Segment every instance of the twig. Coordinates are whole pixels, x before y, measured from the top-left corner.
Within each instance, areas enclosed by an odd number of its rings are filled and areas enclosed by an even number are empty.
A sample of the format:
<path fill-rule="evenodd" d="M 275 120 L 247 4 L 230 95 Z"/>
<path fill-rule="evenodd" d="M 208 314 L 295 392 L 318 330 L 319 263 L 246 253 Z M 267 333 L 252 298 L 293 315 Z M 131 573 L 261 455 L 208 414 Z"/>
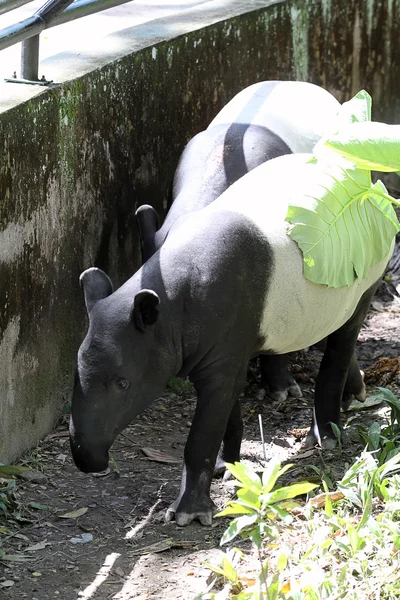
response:
<path fill-rule="evenodd" d="M 267 461 L 265 446 L 264 435 L 263 429 L 262 420 L 261 414 L 258 414 L 258 418 L 260 431 L 262 444 L 263 451 L 264 461 Z"/>

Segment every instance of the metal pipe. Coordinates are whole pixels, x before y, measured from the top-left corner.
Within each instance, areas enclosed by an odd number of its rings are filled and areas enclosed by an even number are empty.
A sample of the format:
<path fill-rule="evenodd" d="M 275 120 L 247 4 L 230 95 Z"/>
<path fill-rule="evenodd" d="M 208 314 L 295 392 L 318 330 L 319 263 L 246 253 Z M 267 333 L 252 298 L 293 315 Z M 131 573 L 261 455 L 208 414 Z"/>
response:
<path fill-rule="evenodd" d="M 4 14 L 22 6 L 32 1 L 33 0 L 0 0 L 0 15 Z"/>
<path fill-rule="evenodd" d="M 0 50 L 4 49 L 28 38 L 38 34 L 45 29 L 46 24 L 41 17 L 35 15 L 20 22 L 10 26 L 0 31 Z"/>
<path fill-rule="evenodd" d="M 40 17 L 45 21 L 47 27 L 54 21 L 55 17 L 64 11 L 74 0 L 48 0 L 45 5 L 40 8 L 35 14 Z"/>
<path fill-rule="evenodd" d="M 55 18 L 49 26 L 51 27 L 66 23 L 110 8 L 124 4 L 131 0 L 75 0 L 71 5 Z"/>
<path fill-rule="evenodd" d="M 73 0 L 48 0 L 33 16 L 27 19 L 5 29 L 0 32 L 0 50 L 4 49 L 20 41 L 24 41 L 22 49 L 21 64 L 22 78 L 34 81 L 38 80 L 39 48 L 39 35 L 52 21 L 56 16 L 71 4 Z M 29 73 L 34 76 L 31 77 L 25 75 Z M 32 36 L 36 39 L 31 40 Z"/>
<path fill-rule="evenodd" d="M 28 38 L 37 35 L 46 28 L 55 26 L 110 8 L 123 4 L 130 0 L 74 0 L 50 0 L 33 16 L 7 28 L 0 30 L 0 50 L 4 49 Z M 63 12 L 59 13 L 60 4 Z"/>
<path fill-rule="evenodd" d="M 22 79 L 33 81 L 38 81 L 39 57 L 39 35 L 36 35 L 23 41 L 21 48 L 21 75 Z"/>

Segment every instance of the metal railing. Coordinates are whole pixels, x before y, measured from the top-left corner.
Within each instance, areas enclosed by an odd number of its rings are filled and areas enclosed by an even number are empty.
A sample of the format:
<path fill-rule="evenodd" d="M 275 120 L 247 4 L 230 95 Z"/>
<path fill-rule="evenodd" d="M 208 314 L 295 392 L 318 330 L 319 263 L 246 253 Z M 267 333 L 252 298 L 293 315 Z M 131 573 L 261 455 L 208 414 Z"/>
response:
<path fill-rule="evenodd" d="M 45 29 L 58 25 L 126 3 L 130 0 L 48 0 L 33 16 L 0 30 L 0 51 L 19 42 L 22 42 L 21 57 L 21 79 L 14 78 L 6 80 L 21 83 L 29 83 L 46 85 L 51 82 L 38 78 L 39 60 L 39 35 Z M 0 0 L 0 15 L 13 10 L 31 1 L 32 0 Z"/>

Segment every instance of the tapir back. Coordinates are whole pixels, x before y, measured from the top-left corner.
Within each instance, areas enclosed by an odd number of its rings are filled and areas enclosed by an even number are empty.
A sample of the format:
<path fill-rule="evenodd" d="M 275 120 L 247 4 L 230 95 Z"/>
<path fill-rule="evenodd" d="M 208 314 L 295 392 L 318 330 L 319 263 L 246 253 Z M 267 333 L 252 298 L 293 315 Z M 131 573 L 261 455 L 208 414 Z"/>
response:
<path fill-rule="evenodd" d="M 219 259 L 219 269 L 240 286 L 242 278 L 239 265 L 234 264 L 222 255 L 217 259 L 222 238 L 229 238 L 234 235 L 237 228 L 245 223 L 250 235 L 259 246 L 259 260 L 267 260 L 265 267 L 265 281 L 260 285 L 259 275 L 260 265 L 254 270 L 255 276 L 250 294 L 265 294 L 258 317 L 261 346 L 254 351 L 270 351 L 280 354 L 301 349 L 319 341 L 346 323 L 353 314 L 362 295 L 381 277 L 390 258 L 391 252 L 380 262 L 370 269 L 365 279 L 357 279 L 351 287 L 332 288 L 313 283 L 303 277 L 303 256 L 297 245 L 287 234 L 288 224 L 285 220 L 288 204 L 302 195 L 304 187 L 307 183 L 303 176 L 302 159 L 290 163 L 291 169 L 290 176 L 285 170 L 290 156 L 277 158 L 256 168 L 233 185 L 218 199 L 195 216 L 186 217 L 184 227 L 187 243 L 197 237 L 207 249 L 210 271 Z M 207 229 L 217 221 L 223 224 L 220 236 L 207 236 Z M 165 244 L 174 244 L 174 230 Z M 269 247 L 269 253 L 265 254 L 265 246 Z M 242 223 L 237 217 L 242 215 Z"/>

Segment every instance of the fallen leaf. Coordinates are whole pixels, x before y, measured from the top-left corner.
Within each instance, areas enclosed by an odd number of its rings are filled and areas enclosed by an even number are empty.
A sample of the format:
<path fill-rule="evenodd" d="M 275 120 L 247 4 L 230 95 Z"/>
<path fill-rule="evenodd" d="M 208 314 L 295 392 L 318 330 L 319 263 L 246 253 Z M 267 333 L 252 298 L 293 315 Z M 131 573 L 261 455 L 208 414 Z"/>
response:
<path fill-rule="evenodd" d="M 313 448 L 302 453 L 301 454 L 293 455 L 290 458 L 290 460 L 299 460 L 304 458 L 308 458 L 316 454 L 317 453 L 317 449 Z"/>
<path fill-rule="evenodd" d="M 32 573 L 32 577 L 41 577 L 42 575 L 42 573 L 40 572 L 36 572 L 38 571 Z"/>
<path fill-rule="evenodd" d="M 163 463 L 179 463 L 182 461 L 177 458 L 152 448 L 146 447 L 145 448 L 141 448 L 141 450 L 147 457 L 150 460 Z"/>
<path fill-rule="evenodd" d="M 21 478 L 22 479 L 28 482 L 36 484 L 46 484 L 47 482 L 47 476 L 42 473 L 38 471 L 25 470 L 20 476 Z"/>
<path fill-rule="evenodd" d="M 322 493 L 316 496 L 309 501 L 311 506 L 315 508 L 320 508 L 325 506 L 326 500 L 327 495 L 333 503 L 334 502 L 335 502 L 343 498 L 344 498 L 344 494 L 342 492 L 338 491 L 333 491 L 335 492 Z"/>
<path fill-rule="evenodd" d="M 34 509 L 37 510 L 47 510 L 50 508 L 46 505 L 40 504 L 41 503 L 32 502 L 28 504 L 29 507 Z"/>
<path fill-rule="evenodd" d="M 41 550 L 47 548 L 45 547 L 52 544 L 50 543 L 45 540 L 45 541 L 35 544 L 24 549 L 25 552 L 30 551 L 34 551 Z"/>
<path fill-rule="evenodd" d="M 73 519 L 75 519 L 83 515 L 88 511 L 88 507 L 83 507 L 74 511 L 68 512 L 62 515 L 56 515 L 60 518 Z"/>
<path fill-rule="evenodd" d="M 382 396 L 376 397 L 378 396 L 373 396 L 366 398 L 365 402 L 360 402 L 354 399 L 348 408 L 346 412 L 358 411 L 365 410 L 376 407 L 384 402 L 384 398 Z"/>
<path fill-rule="evenodd" d="M 1 583 L 0 582 L 0 587 L 9 588 L 13 586 L 15 582 L 12 580 L 7 580 Z"/>
<path fill-rule="evenodd" d="M 45 437 L 46 441 L 54 438 L 58 438 L 69 437 L 69 431 L 61 431 L 63 432 L 49 434 L 46 438 Z"/>
<path fill-rule="evenodd" d="M 12 478 L 14 477 L 12 476 L 19 476 L 23 473 L 29 469 L 27 467 L 8 465 L 0 465 L 0 477 L 7 479 Z"/>
<path fill-rule="evenodd" d="M 197 541 L 176 540 L 169 538 L 150 545 L 135 549 L 135 550 L 129 554 L 133 556 L 137 555 L 141 555 L 151 553 L 158 553 L 166 551 L 172 548 L 192 548 L 198 545 Z"/>
<path fill-rule="evenodd" d="M 103 471 L 98 473 L 91 473 L 92 477 L 97 478 L 105 477 L 109 475 L 111 471 L 111 469 L 110 467 L 106 467 L 108 468 Z"/>
<path fill-rule="evenodd" d="M 11 555 L 9 555 L 5 554 L 1 556 L 1 560 L 3 561 L 16 562 L 24 562 L 34 560 L 36 560 L 32 557 L 25 556 L 21 554 Z"/>
<path fill-rule="evenodd" d="M 69 541 L 74 544 L 84 544 L 93 541 L 93 535 L 90 533 L 85 533 L 78 536 L 71 538 Z"/>
<path fill-rule="evenodd" d="M 32 541 L 26 536 L 20 533 L 15 533 L 13 537 L 24 540 L 25 541 L 29 543 Z"/>

